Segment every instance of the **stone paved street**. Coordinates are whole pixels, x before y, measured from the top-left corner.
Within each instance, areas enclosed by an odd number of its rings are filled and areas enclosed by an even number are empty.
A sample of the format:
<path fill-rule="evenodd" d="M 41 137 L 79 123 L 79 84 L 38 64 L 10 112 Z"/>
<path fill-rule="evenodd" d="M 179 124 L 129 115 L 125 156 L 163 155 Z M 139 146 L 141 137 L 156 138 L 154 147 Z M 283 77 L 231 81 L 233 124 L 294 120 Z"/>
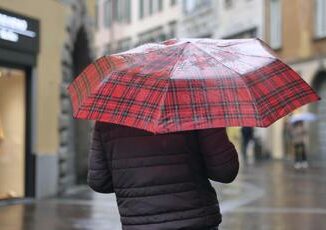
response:
<path fill-rule="evenodd" d="M 281 162 L 267 162 L 251 166 L 243 167 L 240 174 L 234 183 L 229 185 L 213 184 L 221 201 L 221 207 L 223 215 L 223 222 L 219 229 L 226 230 L 251 230 L 255 229 L 268 230 L 317 230 L 326 229 L 326 169 L 312 167 L 304 171 L 295 171 L 291 165 Z M 0 206 L 0 230 L 66 230 L 70 229 L 87 230 L 117 230 L 121 229 L 114 195 L 102 195 L 91 192 L 88 188 L 83 187 L 62 198 L 53 198 L 40 201 L 27 201 L 23 204 Z"/>

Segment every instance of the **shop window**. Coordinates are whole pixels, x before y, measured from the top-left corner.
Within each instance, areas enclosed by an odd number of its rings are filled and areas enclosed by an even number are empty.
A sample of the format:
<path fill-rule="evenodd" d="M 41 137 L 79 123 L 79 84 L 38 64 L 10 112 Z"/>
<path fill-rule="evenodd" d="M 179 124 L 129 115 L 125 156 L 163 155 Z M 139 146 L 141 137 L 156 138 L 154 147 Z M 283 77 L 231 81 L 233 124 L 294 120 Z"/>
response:
<path fill-rule="evenodd" d="M 25 141 L 26 105 L 25 107 L 26 100 L 25 73 L 21 70 L 11 69 L 0 67 L 0 199 L 6 199 L 10 198 L 23 197 L 25 193 Z"/>

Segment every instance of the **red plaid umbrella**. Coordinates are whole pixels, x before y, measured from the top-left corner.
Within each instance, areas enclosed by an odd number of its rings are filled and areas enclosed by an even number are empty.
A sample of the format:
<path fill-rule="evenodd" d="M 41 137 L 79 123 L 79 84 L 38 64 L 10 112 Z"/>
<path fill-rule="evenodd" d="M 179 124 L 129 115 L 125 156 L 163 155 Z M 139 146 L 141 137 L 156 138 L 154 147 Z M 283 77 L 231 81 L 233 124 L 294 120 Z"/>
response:
<path fill-rule="evenodd" d="M 295 109 L 305 104 L 320 99 L 307 83 L 294 71 L 276 57 L 268 46 L 258 39 L 219 40 L 204 39 L 182 39 L 178 40 L 170 40 L 157 44 L 147 44 L 125 52 L 100 58 L 88 66 L 74 81 L 68 88 L 72 101 L 74 118 L 88 119 L 119 124 L 138 128 L 157 133 L 164 133 L 185 130 L 233 126 L 251 126 L 266 127 Z"/>

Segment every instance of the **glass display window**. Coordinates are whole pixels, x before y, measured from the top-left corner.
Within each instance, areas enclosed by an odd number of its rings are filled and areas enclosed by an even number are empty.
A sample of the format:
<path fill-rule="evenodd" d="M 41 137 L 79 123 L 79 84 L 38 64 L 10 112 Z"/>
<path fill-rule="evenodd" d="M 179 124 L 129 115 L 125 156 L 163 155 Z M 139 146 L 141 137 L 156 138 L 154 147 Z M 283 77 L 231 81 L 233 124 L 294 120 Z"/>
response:
<path fill-rule="evenodd" d="M 5 199 L 23 197 L 25 193 L 25 143 L 26 113 L 26 78 L 25 73 L 23 70 L 0 67 L 0 199 Z"/>

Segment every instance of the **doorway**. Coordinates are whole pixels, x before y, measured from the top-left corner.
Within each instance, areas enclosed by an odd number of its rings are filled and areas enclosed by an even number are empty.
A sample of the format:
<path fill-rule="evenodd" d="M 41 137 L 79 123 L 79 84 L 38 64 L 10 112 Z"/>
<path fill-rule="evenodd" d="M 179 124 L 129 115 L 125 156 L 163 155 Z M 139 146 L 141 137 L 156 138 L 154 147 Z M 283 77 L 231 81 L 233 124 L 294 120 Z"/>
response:
<path fill-rule="evenodd" d="M 76 175 L 76 184 L 86 184 L 87 172 L 88 157 L 89 145 L 89 136 L 91 125 L 89 121 L 84 120 L 80 120 L 76 119 L 78 120 L 74 120 L 74 132 L 73 130 L 74 136 L 74 147 L 76 155 L 75 161 Z M 85 30 L 82 26 L 78 32 L 76 38 L 72 55 L 73 63 L 73 75 L 74 77 L 78 76 L 87 65 L 91 63 L 91 60 L 89 52 L 89 44 Z"/>

